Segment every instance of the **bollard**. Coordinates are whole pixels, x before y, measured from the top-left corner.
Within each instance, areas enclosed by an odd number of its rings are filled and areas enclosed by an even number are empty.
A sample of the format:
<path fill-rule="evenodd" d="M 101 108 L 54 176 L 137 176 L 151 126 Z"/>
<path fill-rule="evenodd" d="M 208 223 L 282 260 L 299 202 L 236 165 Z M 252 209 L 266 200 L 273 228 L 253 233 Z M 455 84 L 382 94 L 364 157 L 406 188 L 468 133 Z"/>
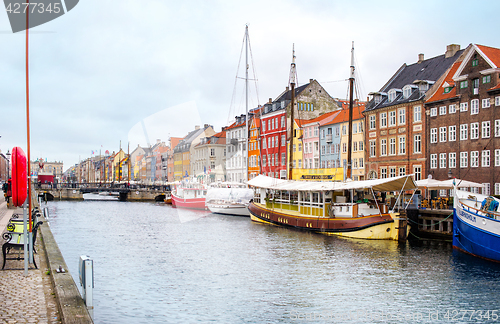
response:
<path fill-rule="evenodd" d="M 91 317 L 93 318 L 93 291 L 94 285 L 93 264 L 93 260 L 89 256 L 81 255 L 79 262 L 79 276 L 83 294 L 82 296 Z"/>

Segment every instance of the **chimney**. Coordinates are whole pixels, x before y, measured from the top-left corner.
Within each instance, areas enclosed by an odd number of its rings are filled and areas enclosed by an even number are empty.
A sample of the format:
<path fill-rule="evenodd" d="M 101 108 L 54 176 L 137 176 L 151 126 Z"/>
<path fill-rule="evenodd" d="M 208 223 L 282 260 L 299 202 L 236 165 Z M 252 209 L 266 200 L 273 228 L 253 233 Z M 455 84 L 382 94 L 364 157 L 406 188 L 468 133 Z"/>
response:
<path fill-rule="evenodd" d="M 272 98 L 269 98 L 269 102 L 267 103 L 272 104 Z"/>
<path fill-rule="evenodd" d="M 289 87 L 287 85 L 286 87 L 286 91 L 289 91 Z"/>
<path fill-rule="evenodd" d="M 312 83 L 314 79 L 309 79 L 309 83 Z"/>
<path fill-rule="evenodd" d="M 454 56 L 460 49 L 460 45 L 456 44 L 449 44 L 451 45 L 447 45 L 445 56 L 445 58 L 449 58 Z"/>
<path fill-rule="evenodd" d="M 422 53 L 418 55 L 418 61 L 417 63 L 419 64 L 423 62 L 424 60 L 424 54 Z"/>
<path fill-rule="evenodd" d="M 199 124 L 198 126 L 197 124 L 195 127 L 195 130 L 199 130 L 200 128 Z"/>
<path fill-rule="evenodd" d="M 204 129 L 206 129 L 211 125 L 208 124 L 204 124 Z"/>

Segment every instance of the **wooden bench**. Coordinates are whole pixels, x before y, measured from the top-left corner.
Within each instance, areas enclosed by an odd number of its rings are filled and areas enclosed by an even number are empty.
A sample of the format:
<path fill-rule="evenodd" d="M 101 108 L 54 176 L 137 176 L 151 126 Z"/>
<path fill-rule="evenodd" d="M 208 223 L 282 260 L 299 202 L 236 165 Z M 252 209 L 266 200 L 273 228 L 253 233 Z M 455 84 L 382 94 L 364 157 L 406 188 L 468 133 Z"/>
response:
<path fill-rule="evenodd" d="M 7 260 L 24 260 L 24 257 L 21 257 L 21 250 L 24 250 L 24 241 L 25 237 L 24 232 L 24 223 L 22 219 L 18 213 L 12 216 L 7 225 L 7 231 L 2 234 L 2 236 L 5 241 L 2 246 L 3 262 L 2 271 L 4 268 Z M 44 222 L 38 220 L 39 213 L 34 210 L 32 219 L 34 225 L 32 229 L 33 239 L 33 252 L 36 253 L 34 248 L 36 241 L 38 227 Z M 17 257 L 7 257 L 9 253 L 12 249 L 18 250 L 18 254 Z M 33 262 L 36 269 L 38 269 L 34 258 Z"/>

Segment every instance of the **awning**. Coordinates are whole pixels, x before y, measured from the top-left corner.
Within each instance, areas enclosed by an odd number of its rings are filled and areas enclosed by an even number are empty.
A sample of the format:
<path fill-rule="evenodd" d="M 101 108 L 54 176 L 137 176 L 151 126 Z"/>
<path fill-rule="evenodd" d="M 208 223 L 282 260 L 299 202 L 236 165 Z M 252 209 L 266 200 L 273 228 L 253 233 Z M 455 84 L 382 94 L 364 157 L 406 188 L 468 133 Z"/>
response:
<path fill-rule="evenodd" d="M 380 179 L 340 182 L 329 182 L 307 181 L 286 180 L 276 179 L 261 175 L 260 175 L 248 182 L 250 186 L 275 190 L 306 191 L 337 191 L 349 189 L 367 189 L 371 188 L 376 191 L 395 191 L 416 189 L 417 187 L 411 175 Z"/>

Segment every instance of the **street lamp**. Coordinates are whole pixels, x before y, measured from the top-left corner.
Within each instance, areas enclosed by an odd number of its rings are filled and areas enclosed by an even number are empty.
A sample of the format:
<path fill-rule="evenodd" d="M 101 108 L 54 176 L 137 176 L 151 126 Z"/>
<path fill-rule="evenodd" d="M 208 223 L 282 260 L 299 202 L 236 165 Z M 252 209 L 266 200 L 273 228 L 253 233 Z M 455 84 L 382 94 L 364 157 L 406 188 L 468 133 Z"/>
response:
<path fill-rule="evenodd" d="M 8 170 L 7 175 L 7 179 L 10 179 L 10 160 L 11 154 L 9 150 L 8 151 L 6 154 L 7 158 L 7 165 L 8 169 L 7 172 Z"/>

